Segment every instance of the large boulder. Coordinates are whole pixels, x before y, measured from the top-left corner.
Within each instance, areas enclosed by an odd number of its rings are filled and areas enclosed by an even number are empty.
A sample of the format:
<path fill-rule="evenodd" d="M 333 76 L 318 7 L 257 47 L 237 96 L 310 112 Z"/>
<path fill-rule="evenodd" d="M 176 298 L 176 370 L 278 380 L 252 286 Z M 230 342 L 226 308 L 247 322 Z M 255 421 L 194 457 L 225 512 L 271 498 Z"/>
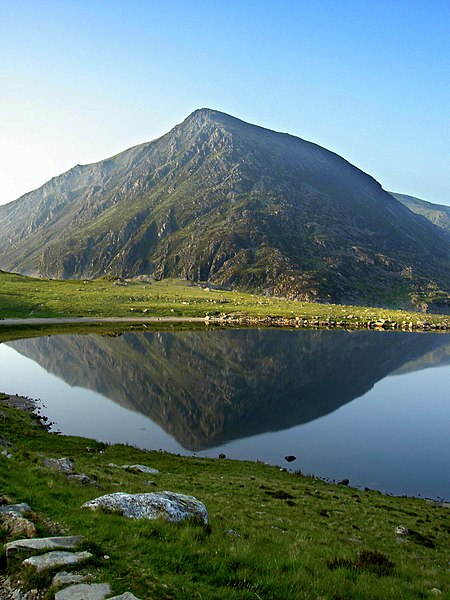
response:
<path fill-rule="evenodd" d="M 141 519 L 161 519 L 170 522 L 178 523 L 192 519 L 204 525 L 208 525 L 208 514 L 204 504 L 192 496 L 166 491 L 149 493 L 131 494 L 120 492 L 105 495 L 85 503 L 82 507 L 94 510 L 102 509 L 108 512 L 114 512 L 130 518 Z"/>

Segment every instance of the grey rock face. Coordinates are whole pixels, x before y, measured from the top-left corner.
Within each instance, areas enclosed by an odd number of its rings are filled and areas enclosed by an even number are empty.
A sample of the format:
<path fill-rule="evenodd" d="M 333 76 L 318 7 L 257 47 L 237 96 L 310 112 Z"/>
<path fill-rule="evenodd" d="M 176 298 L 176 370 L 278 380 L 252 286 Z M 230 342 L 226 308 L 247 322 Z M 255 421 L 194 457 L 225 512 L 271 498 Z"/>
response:
<path fill-rule="evenodd" d="M 58 587 L 63 585 L 65 586 L 82 583 L 86 581 L 87 577 L 82 575 L 74 574 L 64 571 L 58 573 L 53 577 L 52 582 L 52 586 Z"/>
<path fill-rule="evenodd" d="M 191 518 L 203 524 L 208 524 L 208 514 L 205 505 L 194 497 L 168 491 L 137 494 L 130 494 L 119 492 L 103 496 L 85 503 L 81 507 L 96 510 L 101 508 L 107 511 L 118 513 L 130 518 L 162 519 L 171 522 L 180 522 Z"/>
<path fill-rule="evenodd" d="M 109 596 L 111 590 L 109 584 L 79 584 L 77 585 L 73 585 L 61 590 L 55 594 L 55 600 L 103 600 Z"/>
<path fill-rule="evenodd" d="M 62 537 L 56 537 L 40 538 L 16 540 L 5 544 L 6 555 L 10 556 L 19 551 L 29 551 L 29 552 L 53 549 L 57 548 L 74 549 L 84 540 L 84 536 L 64 536 Z"/>
<path fill-rule="evenodd" d="M 43 463 L 46 467 L 54 469 L 61 473 L 72 474 L 75 470 L 75 464 L 73 460 L 69 458 L 65 457 L 58 459 L 44 459 Z"/>
<path fill-rule="evenodd" d="M 94 556 L 90 553 L 85 551 L 76 553 L 61 551 L 56 551 L 37 556 L 33 556 L 24 560 L 22 564 L 31 568 L 38 572 L 40 572 L 57 567 L 61 567 L 78 564 L 86 561 Z"/>
<path fill-rule="evenodd" d="M 2 506 L 0 506 L 0 513 L 6 513 L 10 512 L 17 513 L 23 513 L 27 512 L 31 510 L 31 508 L 28 504 L 24 503 L 19 503 L 21 504 L 14 504 Z"/>

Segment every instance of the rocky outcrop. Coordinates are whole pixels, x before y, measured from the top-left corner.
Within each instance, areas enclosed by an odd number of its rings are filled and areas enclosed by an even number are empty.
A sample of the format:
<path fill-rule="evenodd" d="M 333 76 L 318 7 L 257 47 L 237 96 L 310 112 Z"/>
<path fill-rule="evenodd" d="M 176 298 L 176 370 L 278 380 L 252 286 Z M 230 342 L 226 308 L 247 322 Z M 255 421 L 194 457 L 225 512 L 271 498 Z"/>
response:
<path fill-rule="evenodd" d="M 161 519 L 168 522 L 179 523 L 188 520 L 196 521 L 204 525 L 208 525 L 208 514 L 205 505 L 194 497 L 168 491 L 141 494 L 129 494 L 121 492 L 105 495 L 85 503 L 81 507 L 93 510 L 99 509 L 136 519 Z"/>

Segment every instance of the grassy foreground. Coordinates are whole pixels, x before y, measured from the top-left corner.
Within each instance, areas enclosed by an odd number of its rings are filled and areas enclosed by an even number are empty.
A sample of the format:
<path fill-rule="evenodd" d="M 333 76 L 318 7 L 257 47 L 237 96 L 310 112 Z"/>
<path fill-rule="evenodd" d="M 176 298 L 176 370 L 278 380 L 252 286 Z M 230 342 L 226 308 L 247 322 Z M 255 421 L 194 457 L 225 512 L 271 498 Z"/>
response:
<path fill-rule="evenodd" d="M 19 502 L 27 502 L 40 519 L 39 534 L 58 533 L 84 534 L 87 539 L 86 548 L 95 554 L 95 560 L 81 571 L 90 573 L 95 581 L 109 581 L 117 594 L 130 589 L 137 597 L 151 599 L 309 599 L 407 599 L 432 597 L 434 587 L 445 596 L 450 593 L 449 548 L 449 508 L 417 499 L 386 496 L 374 491 L 364 492 L 291 473 L 258 463 L 181 457 L 160 452 L 149 452 L 122 445 L 106 445 L 87 439 L 49 434 L 28 414 L 7 406 L 0 401 L 1 434 L 9 443 L 10 460 L 0 454 L 0 495 Z M 159 522 L 128 520 L 119 516 L 80 510 L 81 503 L 100 495 L 114 491 L 145 492 L 167 490 L 194 495 L 206 504 L 210 517 L 210 531 L 193 524 L 175 526 Z M 102 489 L 70 480 L 43 465 L 43 457 L 58 458 L 68 456 L 75 460 L 77 471 L 97 480 Z M 148 485 L 149 476 L 112 467 L 108 464 L 144 464 L 161 470 Z M 409 536 L 399 537 L 394 530 L 398 525 L 412 530 Z M 30 587 L 47 583 L 29 578 L 24 583 Z M 6 540 L 6 530 L 0 527 L 0 537 Z"/>
<path fill-rule="evenodd" d="M 0 319 L 42 317 L 141 317 L 145 316 L 162 317 L 199 317 L 225 315 L 231 316 L 246 315 L 256 318 L 263 318 L 269 315 L 290 318 L 296 317 L 307 320 L 309 325 L 336 323 L 351 327 L 363 327 L 372 322 L 386 322 L 400 326 L 421 327 L 425 320 L 429 325 L 450 328 L 450 316 L 415 313 L 407 311 L 327 304 L 305 303 L 261 296 L 237 291 L 216 290 L 188 284 L 184 281 L 169 279 L 147 282 L 119 282 L 105 278 L 87 281 L 35 279 L 14 274 L 0 272 Z"/>

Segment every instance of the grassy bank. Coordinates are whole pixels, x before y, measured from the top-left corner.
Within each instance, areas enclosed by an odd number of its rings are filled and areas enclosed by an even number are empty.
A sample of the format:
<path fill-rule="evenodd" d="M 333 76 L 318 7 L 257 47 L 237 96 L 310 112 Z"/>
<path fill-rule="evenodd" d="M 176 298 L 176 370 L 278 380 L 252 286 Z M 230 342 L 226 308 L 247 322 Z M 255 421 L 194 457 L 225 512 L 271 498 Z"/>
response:
<path fill-rule="evenodd" d="M 261 296 L 235 291 L 215 290 L 192 285 L 179 280 L 167 280 L 147 282 L 120 282 L 103 279 L 88 281 L 68 281 L 36 279 L 0 272 L 0 319 L 43 317 L 142 317 L 146 316 L 161 317 L 216 317 L 220 315 L 240 319 L 245 315 L 255 319 L 263 319 L 269 315 L 291 319 L 296 318 L 306 321 L 303 325 L 312 326 L 335 325 L 358 328 L 377 323 L 394 325 L 406 328 L 422 328 L 424 321 L 433 327 L 450 328 L 450 316 L 415 313 L 406 311 L 326 304 L 305 303 Z"/>
<path fill-rule="evenodd" d="M 40 519 L 40 533 L 63 532 L 86 535 L 88 548 L 96 555 L 92 564 L 84 568 L 98 581 L 109 581 L 117 593 L 130 589 L 141 598 L 184 599 L 376 599 L 431 598 L 433 588 L 449 594 L 450 586 L 448 565 L 449 509 L 423 500 L 385 496 L 373 491 L 361 491 L 316 480 L 257 463 L 181 457 L 160 452 L 149 452 L 122 445 L 109 446 L 90 440 L 47 433 L 31 416 L 3 404 L 0 399 L 1 434 L 9 443 L 10 460 L 0 454 L 0 494 L 18 502 L 27 502 Z M 135 492 L 169 490 L 193 495 L 205 503 L 210 515 L 210 531 L 192 524 L 178 526 L 148 521 L 131 521 L 119 516 L 80 510 L 81 503 L 103 494 L 118 491 Z M 101 488 L 71 480 L 43 466 L 43 458 L 69 456 L 75 460 L 76 470 L 96 480 Z M 149 476 L 112 467 L 109 464 L 143 464 L 159 469 L 160 474 L 150 476 L 154 483 L 148 485 Z M 409 536 L 398 536 L 394 530 L 402 525 L 412 532 Z M 6 539 L 6 531 L 0 527 L 1 538 Z"/>

